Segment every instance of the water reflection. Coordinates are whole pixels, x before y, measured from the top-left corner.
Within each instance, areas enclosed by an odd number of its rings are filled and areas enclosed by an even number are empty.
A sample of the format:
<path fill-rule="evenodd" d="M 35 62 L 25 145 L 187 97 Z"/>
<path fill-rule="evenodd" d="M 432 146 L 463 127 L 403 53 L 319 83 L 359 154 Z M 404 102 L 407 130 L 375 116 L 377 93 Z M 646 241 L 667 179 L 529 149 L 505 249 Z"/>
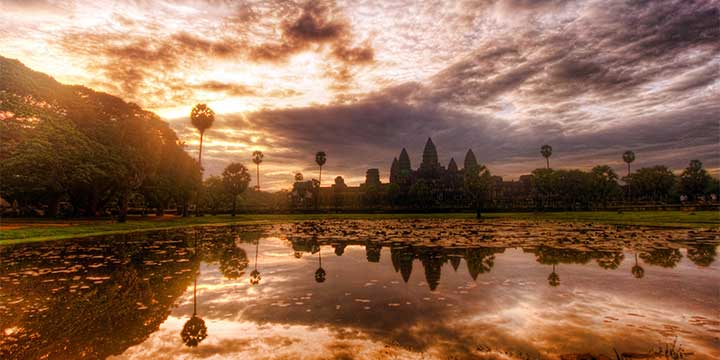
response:
<path fill-rule="evenodd" d="M 0 358 L 133 358 L 220 357 L 393 358 L 468 358 L 475 357 L 536 358 L 589 355 L 616 356 L 613 352 L 649 356 L 656 347 L 676 341 L 683 353 L 699 359 L 716 357 L 720 324 L 717 317 L 720 266 L 715 261 L 719 241 L 717 231 L 673 231 L 590 226 L 545 225 L 517 223 L 479 224 L 467 222 L 440 225 L 430 222 L 296 223 L 270 227 L 217 227 L 3 247 L 0 252 Z"/>
<path fill-rule="evenodd" d="M 259 250 L 260 239 L 258 238 L 255 242 L 255 255 L 254 268 L 250 275 L 250 276 L 249 280 L 252 285 L 256 285 L 260 283 L 261 277 L 257 267 Z"/>

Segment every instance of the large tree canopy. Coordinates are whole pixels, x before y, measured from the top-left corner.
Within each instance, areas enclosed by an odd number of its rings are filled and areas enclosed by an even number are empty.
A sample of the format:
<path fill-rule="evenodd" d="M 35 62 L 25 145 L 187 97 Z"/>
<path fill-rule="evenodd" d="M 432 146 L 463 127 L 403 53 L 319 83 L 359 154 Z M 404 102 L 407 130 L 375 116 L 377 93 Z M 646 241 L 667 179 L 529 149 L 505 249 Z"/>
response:
<path fill-rule="evenodd" d="M 0 170 L 3 180 L 0 184 L 0 196 L 28 205 L 47 205 L 51 215 L 58 201 L 67 200 L 76 212 L 80 209 L 92 216 L 103 206 L 115 202 L 119 205 L 120 217 L 124 217 L 130 195 L 140 191 L 163 208 L 172 200 L 183 204 L 193 188 L 199 185 L 199 168 L 191 157 L 185 152 L 174 131 L 156 115 L 122 99 L 84 87 L 63 85 L 44 74 L 32 71 L 17 61 L 0 57 L 0 142 Z"/>

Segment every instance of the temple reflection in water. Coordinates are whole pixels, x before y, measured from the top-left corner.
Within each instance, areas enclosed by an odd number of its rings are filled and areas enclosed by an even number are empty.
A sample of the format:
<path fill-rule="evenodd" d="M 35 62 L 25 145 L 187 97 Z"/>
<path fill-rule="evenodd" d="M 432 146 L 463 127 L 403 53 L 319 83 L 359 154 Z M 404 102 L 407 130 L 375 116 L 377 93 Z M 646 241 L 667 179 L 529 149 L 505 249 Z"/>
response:
<path fill-rule="evenodd" d="M 522 351 L 542 357 L 580 351 L 610 354 L 613 348 L 647 352 L 652 344 L 679 342 L 699 358 L 711 358 L 716 326 L 712 319 L 717 303 L 718 266 L 715 253 L 719 242 L 717 231 L 669 231 L 561 224 L 537 229 L 533 224 L 456 222 L 444 227 L 428 222 L 357 222 L 339 225 L 331 222 L 264 226 L 235 226 L 145 233 L 0 247 L 0 329 L 5 335 L 0 342 L 0 358 L 93 358 L 182 357 L 186 351 L 240 351 L 225 356 L 264 357 L 262 353 L 219 345 L 249 340 L 240 334 L 251 333 L 257 338 L 284 335 L 283 356 L 294 357 L 304 352 L 309 338 L 333 340 L 324 348 L 332 354 L 334 343 L 344 343 L 349 328 L 365 341 L 362 350 L 385 344 L 366 358 L 376 358 L 388 350 L 400 358 L 449 353 L 461 358 L 485 354 L 477 350 Z M 578 336 L 576 343 L 558 343 L 550 337 L 540 342 L 527 326 L 567 337 Z M 269 337 L 251 349 L 260 349 L 279 340 Z M 635 336 L 624 335 L 627 328 L 638 329 Z M 304 336 L 284 332 L 288 326 Z M 604 339 L 590 344 L 581 339 Z M 522 345 L 509 336 L 524 338 Z M 396 328 L 416 329 L 397 333 Z M 602 321 L 591 320 L 603 313 Z"/>

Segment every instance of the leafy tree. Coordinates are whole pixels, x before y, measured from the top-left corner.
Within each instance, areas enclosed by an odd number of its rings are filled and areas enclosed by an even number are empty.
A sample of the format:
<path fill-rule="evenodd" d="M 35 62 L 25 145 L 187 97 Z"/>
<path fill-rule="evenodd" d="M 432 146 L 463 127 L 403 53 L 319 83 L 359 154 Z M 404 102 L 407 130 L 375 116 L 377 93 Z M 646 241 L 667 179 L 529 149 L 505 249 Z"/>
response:
<path fill-rule="evenodd" d="M 227 191 L 222 177 L 216 176 L 212 176 L 204 180 L 204 193 L 203 202 L 212 215 L 216 215 L 221 209 L 226 209 L 230 203 L 230 197 Z"/>
<path fill-rule="evenodd" d="M 48 119 L 40 122 L 27 139 L 21 142 L 13 152 L 13 156 L 0 163 L 0 171 L 3 180 L 0 185 L 3 195 L 28 203 L 38 200 L 48 203 L 47 216 L 56 216 L 59 201 L 69 194 L 73 187 L 90 182 L 93 178 L 104 175 L 107 168 L 111 164 L 98 162 L 98 158 L 92 155 L 103 150 L 69 122 L 53 119 Z"/>
<path fill-rule="evenodd" d="M 664 166 L 656 166 L 648 168 L 643 168 L 639 169 L 634 173 L 627 177 L 628 186 L 634 191 L 632 192 L 642 198 L 655 201 L 667 201 L 675 191 L 677 183 L 677 179 L 670 169 Z"/>
<path fill-rule="evenodd" d="M 237 197 L 244 192 L 247 188 L 251 178 L 247 169 L 244 165 L 237 163 L 232 163 L 226 167 L 222 174 L 222 178 L 226 190 L 232 197 L 232 216 L 235 216 L 236 212 L 236 207 Z"/>
<path fill-rule="evenodd" d="M 546 144 L 541 147 L 541 154 L 546 160 L 546 168 L 549 169 L 550 169 L 549 162 L 549 158 L 551 157 L 553 149 L 551 149 L 553 148 L 549 145 Z"/>
<path fill-rule="evenodd" d="M 698 160 L 691 160 L 688 166 L 680 176 L 680 188 L 682 193 L 689 196 L 693 200 L 698 198 L 700 196 L 704 195 L 709 188 L 712 180 L 711 176 L 708 173 L 703 167 L 702 162 Z"/>
<path fill-rule="evenodd" d="M 591 171 L 592 181 L 592 187 L 594 191 L 594 197 L 597 202 L 603 205 L 603 207 L 607 207 L 608 201 L 621 192 L 620 187 L 617 182 L 618 176 L 612 169 L 612 168 L 606 165 L 595 166 Z"/>
<path fill-rule="evenodd" d="M 117 203 L 119 212 L 118 221 L 124 221 L 130 198 L 147 199 L 162 209 L 168 201 L 169 193 L 165 189 L 174 183 L 196 178 L 191 167 L 185 167 L 188 171 L 181 174 L 172 170 L 168 163 L 182 163 L 187 156 L 171 128 L 156 115 L 108 94 L 100 93 L 84 87 L 62 85 L 46 75 L 31 71 L 16 61 L 0 57 L 0 131 L 0 158 L 4 166 L 12 165 L 16 168 L 32 169 L 36 160 L 23 154 L 24 149 L 36 147 L 38 157 L 42 154 L 52 155 L 55 166 L 75 176 L 70 182 L 60 177 L 57 182 L 63 184 L 60 199 L 69 201 L 75 210 L 83 208 L 87 215 L 94 215 L 107 204 Z M 8 195 L 4 180 L 0 190 L 12 200 L 50 205 L 51 212 L 59 192 L 54 190 L 29 196 L 34 191 L 31 186 L 22 194 Z M 82 164 L 82 169 L 78 169 L 76 164 Z M 137 197 L 138 190 L 143 196 Z"/>
<path fill-rule="evenodd" d="M 554 173 L 555 178 L 554 182 L 559 200 L 563 203 L 566 208 L 575 209 L 579 206 L 588 209 L 592 193 L 592 179 L 588 173 L 578 170 L 556 170 Z"/>
<path fill-rule="evenodd" d="M 464 179 L 464 190 L 469 199 L 471 199 L 472 203 L 476 210 L 476 214 L 477 218 L 481 218 L 483 208 L 490 198 L 490 194 L 493 186 L 492 176 L 487 168 L 481 165 L 477 165 L 465 170 Z"/>
<path fill-rule="evenodd" d="M 555 173 L 552 169 L 537 169 L 532 172 L 531 185 L 532 183 L 532 190 L 539 208 L 548 208 L 557 191 L 555 182 L 556 178 Z"/>

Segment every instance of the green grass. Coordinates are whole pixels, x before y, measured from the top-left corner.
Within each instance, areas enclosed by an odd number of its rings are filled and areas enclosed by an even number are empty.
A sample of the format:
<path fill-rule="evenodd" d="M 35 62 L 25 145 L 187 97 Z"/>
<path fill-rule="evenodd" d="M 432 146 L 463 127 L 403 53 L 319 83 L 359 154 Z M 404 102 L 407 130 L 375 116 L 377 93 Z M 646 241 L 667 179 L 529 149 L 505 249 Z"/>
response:
<path fill-rule="evenodd" d="M 108 234 L 117 234 L 129 232 L 179 228 L 203 225 L 254 224 L 266 224 L 310 220 L 335 219 L 403 219 L 426 218 L 474 219 L 473 213 L 443 213 L 441 214 L 304 214 L 270 215 L 209 216 L 199 217 L 130 218 L 127 223 L 113 223 L 107 220 L 28 220 L 2 219 L 3 230 L 0 230 L 0 245 L 27 242 L 54 240 Z M 482 216 L 487 219 L 550 220 L 581 222 L 683 228 L 710 227 L 720 227 L 720 212 L 706 211 L 691 213 L 676 211 L 650 211 L 618 213 L 617 212 L 592 212 L 515 213 L 487 213 Z"/>

